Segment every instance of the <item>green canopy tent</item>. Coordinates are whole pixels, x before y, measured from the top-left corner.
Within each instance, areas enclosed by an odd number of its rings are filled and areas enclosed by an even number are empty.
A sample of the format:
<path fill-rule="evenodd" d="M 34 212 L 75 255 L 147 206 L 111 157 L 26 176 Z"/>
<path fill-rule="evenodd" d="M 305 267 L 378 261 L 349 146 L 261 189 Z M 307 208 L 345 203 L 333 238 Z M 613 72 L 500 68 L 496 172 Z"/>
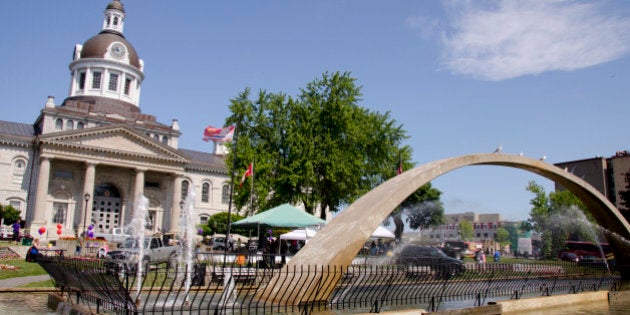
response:
<path fill-rule="evenodd" d="M 271 209 L 232 223 L 232 226 L 245 227 L 276 227 L 297 228 L 318 225 L 323 225 L 327 222 L 304 211 L 287 204 L 284 204 Z"/>
<path fill-rule="evenodd" d="M 287 204 L 284 204 L 279 206 L 244 219 L 232 223 L 232 226 L 255 228 L 257 229 L 257 235 L 260 235 L 260 228 L 278 227 L 295 228 L 304 228 L 317 225 L 323 225 L 327 222 L 304 211 Z M 280 251 L 280 246 L 278 246 L 278 254 Z"/>

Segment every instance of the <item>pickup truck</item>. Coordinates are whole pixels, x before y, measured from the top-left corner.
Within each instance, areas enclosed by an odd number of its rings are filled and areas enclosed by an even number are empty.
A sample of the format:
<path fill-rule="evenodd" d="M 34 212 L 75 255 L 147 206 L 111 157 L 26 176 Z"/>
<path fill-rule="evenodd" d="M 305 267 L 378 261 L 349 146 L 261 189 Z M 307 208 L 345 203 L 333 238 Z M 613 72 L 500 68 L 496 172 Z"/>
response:
<path fill-rule="evenodd" d="M 111 232 L 109 233 L 104 233 L 98 232 L 94 233 L 94 238 L 97 239 L 102 238 L 100 239 L 105 239 L 107 242 L 112 243 L 119 244 L 123 244 L 128 237 L 129 239 L 130 235 L 129 234 L 125 234 L 123 229 L 121 228 L 112 228 Z"/>
<path fill-rule="evenodd" d="M 138 242 L 135 238 L 128 237 L 118 249 L 108 252 L 105 258 L 106 260 L 105 264 L 108 270 L 113 271 L 118 271 L 122 269 L 136 272 L 139 260 L 141 261 L 143 273 L 149 272 L 151 265 L 166 263 L 168 267 L 175 265 L 177 261 L 177 253 L 179 246 L 174 246 L 163 243 L 161 236 L 147 236 L 144 241 L 143 251 L 140 256 Z"/>

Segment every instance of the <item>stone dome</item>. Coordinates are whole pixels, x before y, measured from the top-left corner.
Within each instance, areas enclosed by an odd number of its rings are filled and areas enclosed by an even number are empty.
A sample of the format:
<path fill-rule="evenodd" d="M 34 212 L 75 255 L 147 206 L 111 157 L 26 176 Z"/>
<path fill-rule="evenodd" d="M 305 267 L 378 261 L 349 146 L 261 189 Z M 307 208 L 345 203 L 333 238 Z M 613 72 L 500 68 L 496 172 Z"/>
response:
<path fill-rule="evenodd" d="M 106 11 L 107 10 L 113 9 L 121 11 L 124 13 L 124 7 L 122 3 L 118 0 L 115 0 L 108 4 L 108 6 L 106 7 Z"/>
<path fill-rule="evenodd" d="M 105 30 L 97 35 L 87 40 L 83 45 L 81 53 L 81 59 L 88 58 L 104 58 L 108 48 L 113 42 L 119 42 L 126 46 L 128 53 L 130 65 L 138 69 L 141 69 L 139 57 L 134 47 L 120 34 L 112 31 Z"/>

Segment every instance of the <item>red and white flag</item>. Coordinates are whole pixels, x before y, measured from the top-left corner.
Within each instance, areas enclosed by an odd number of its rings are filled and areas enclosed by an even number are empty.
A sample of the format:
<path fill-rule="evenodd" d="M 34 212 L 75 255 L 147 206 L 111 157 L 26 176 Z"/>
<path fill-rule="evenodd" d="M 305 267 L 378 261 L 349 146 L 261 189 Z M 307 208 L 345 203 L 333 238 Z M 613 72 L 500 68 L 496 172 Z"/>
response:
<path fill-rule="evenodd" d="M 403 173 L 403 169 L 402 160 L 401 158 L 399 164 L 397 171 L 397 175 L 399 175 Z"/>
<path fill-rule="evenodd" d="M 232 141 L 234 133 L 235 127 L 234 125 L 221 128 L 216 128 L 211 126 L 205 127 L 203 135 L 203 140 L 207 142 L 211 140 L 216 141 Z"/>
<path fill-rule="evenodd" d="M 241 180 L 240 182 L 240 186 L 242 186 L 247 177 L 249 177 L 253 175 L 253 163 L 254 162 L 250 163 L 247 169 L 243 175 Z"/>

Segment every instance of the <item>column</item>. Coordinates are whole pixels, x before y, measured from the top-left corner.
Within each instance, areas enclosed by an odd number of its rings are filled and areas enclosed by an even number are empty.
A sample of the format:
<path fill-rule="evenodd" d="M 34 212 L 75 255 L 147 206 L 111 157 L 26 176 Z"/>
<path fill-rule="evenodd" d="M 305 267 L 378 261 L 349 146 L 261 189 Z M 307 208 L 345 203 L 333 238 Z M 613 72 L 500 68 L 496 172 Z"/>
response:
<path fill-rule="evenodd" d="M 182 176 L 175 175 L 173 182 L 173 195 L 171 207 L 171 217 L 170 228 L 169 232 L 174 233 L 179 233 L 179 228 L 181 212 L 181 207 L 180 202 L 181 202 Z"/>
<path fill-rule="evenodd" d="M 36 196 L 34 208 L 35 208 L 33 219 L 30 225 L 31 231 L 35 231 L 38 226 L 43 226 L 46 222 L 46 208 L 48 192 L 49 181 L 50 173 L 50 159 L 47 157 L 41 157 L 40 160 L 39 173 L 36 192 Z"/>
<path fill-rule="evenodd" d="M 96 163 L 86 163 L 86 168 L 84 176 L 84 181 L 83 194 L 80 199 L 80 206 L 83 210 L 81 214 L 78 232 L 79 233 L 86 231 L 89 224 L 91 224 L 92 218 L 92 207 L 94 196 L 94 191 L 95 169 Z M 86 195 L 87 197 L 87 203 L 86 200 Z"/>
<path fill-rule="evenodd" d="M 134 196 L 134 205 L 137 205 L 144 193 L 145 177 L 145 173 L 147 169 L 144 169 L 138 168 L 136 169 L 135 170 L 135 175 Z"/>

